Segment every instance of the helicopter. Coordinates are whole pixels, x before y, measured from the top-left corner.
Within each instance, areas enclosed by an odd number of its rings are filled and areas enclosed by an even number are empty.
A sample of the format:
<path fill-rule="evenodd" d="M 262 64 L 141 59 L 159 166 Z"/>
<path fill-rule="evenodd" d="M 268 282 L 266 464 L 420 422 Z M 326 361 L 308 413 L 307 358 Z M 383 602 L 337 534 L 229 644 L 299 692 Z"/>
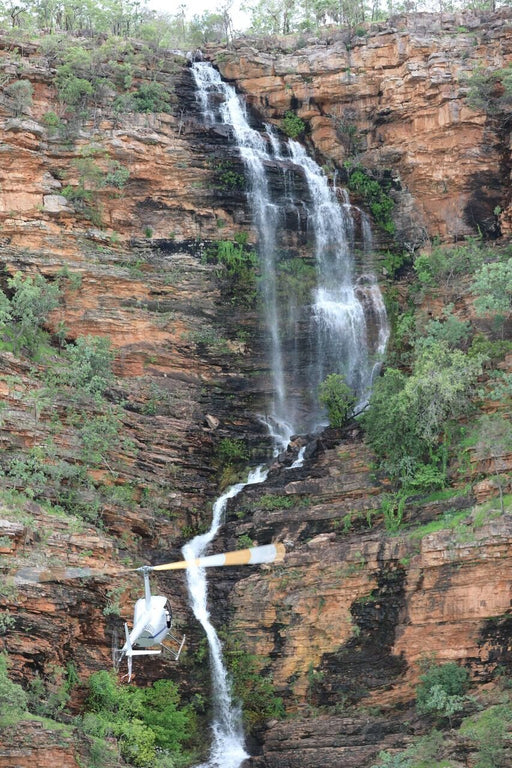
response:
<path fill-rule="evenodd" d="M 134 607 L 133 625 L 130 632 L 127 622 L 124 623 L 125 643 L 119 648 L 118 633 L 114 632 L 112 646 L 112 657 L 114 669 L 118 672 L 123 659 L 127 660 L 127 680 L 131 681 L 133 673 L 133 656 L 160 655 L 164 650 L 176 661 L 178 661 L 186 639 L 184 634 L 181 639 L 172 634 L 172 612 L 169 600 L 164 595 L 152 595 L 149 576 L 151 572 L 156 571 L 225 566 L 252 565 L 283 562 L 286 549 L 281 542 L 186 560 L 152 566 L 148 565 L 122 571 L 100 570 L 78 567 L 42 570 L 28 568 L 20 570 L 14 580 L 19 584 L 48 582 L 79 578 L 83 579 L 129 572 L 137 572 L 142 574 L 144 582 L 144 596 L 137 600 Z"/>

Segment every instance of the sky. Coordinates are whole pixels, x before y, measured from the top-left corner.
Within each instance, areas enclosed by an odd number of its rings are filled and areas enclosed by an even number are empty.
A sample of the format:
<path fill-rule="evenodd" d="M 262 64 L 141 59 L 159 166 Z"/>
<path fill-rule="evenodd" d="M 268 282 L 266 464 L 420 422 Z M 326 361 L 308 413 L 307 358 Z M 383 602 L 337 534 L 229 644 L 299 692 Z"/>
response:
<path fill-rule="evenodd" d="M 205 11 L 216 12 L 225 4 L 222 0 L 182 0 L 148 0 L 148 5 L 156 10 L 171 14 L 175 14 L 181 4 L 185 5 L 187 10 L 187 17 L 191 18 L 195 15 L 202 15 Z M 233 0 L 231 8 L 231 13 L 234 29 L 242 29 L 248 26 L 248 16 L 240 10 L 240 6 L 243 0 Z"/>

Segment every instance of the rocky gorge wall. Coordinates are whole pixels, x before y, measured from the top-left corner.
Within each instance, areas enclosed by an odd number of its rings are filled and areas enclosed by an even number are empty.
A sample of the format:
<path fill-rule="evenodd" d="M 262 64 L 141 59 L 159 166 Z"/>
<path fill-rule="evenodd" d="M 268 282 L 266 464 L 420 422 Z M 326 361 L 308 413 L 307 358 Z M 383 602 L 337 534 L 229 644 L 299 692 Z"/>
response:
<path fill-rule="evenodd" d="M 411 248 L 423 244 L 433 237 L 455 241 L 479 231 L 495 236 L 500 226 L 504 234 L 510 233 L 510 135 L 480 111 L 467 106 L 468 78 L 477 70 L 504 68 L 512 60 L 510 10 L 504 9 L 492 16 L 465 14 L 421 14 L 394 18 L 353 34 L 335 31 L 320 38 L 297 36 L 281 41 L 236 40 L 232 48 L 210 51 L 223 76 L 234 81 L 255 107 L 277 124 L 288 110 L 294 110 L 307 124 L 310 143 L 319 156 L 340 166 L 347 161 L 381 173 L 388 172 L 393 179 L 397 204 L 398 239 Z M 499 221 L 494 209 L 500 205 Z"/>
<path fill-rule="evenodd" d="M 0 536 L 5 583 L 0 605 L 15 621 L 2 629 L 0 648 L 8 652 L 14 680 L 24 682 L 72 659 L 83 684 L 91 672 L 110 666 L 111 606 L 127 619 L 139 584 L 133 577 L 116 594 L 108 579 L 85 585 L 16 585 L 11 578 L 21 566 L 45 563 L 98 567 L 175 558 L 182 543 L 205 523 L 219 484 L 216 451 L 223 437 L 247 441 L 251 464 L 270 456 L 269 442 L 257 417 L 270 387 L 257 311 L 227 302 L 215 268 L 202 258 L 210 244 L 244 230 L 254 239 L 244 193 L 219 182 L 219 160 L 238 173 L 239 162 L 221 129 L 205 130 L 199 118 L 186 61 L 169 55 L 160 75 L 177 94 L 173 114 L 114 116 L 105 107 L 83 122 L 72 139 L 53 134 L 42 118 L 57 105 L 51 69 L 34 44 L 13 61 L 11 41 L 0 43 L 4 71 L 33 81 L 34 99 L 31 109 L 15 117 L 6 98 L 2 106 L 0 182 L 2 285 L 17 270 L 55 280 L 64 268 L 81 279 L 64 278 L 64 298 L 47 325 L 55 341 L 60 326 L 68 343 L 86 334 L 107 336 L 116 350 L 115 379 L 108 398 L 122 407 L 122 432 L 128 439 L 88 471 L 95 484 L 132 490 L 128 503 L 101 496 L 100 530 L 88 520 L 60 518 L 36 500 L 15 504 L 7 492 L 2 497 Z M 211 575 L 211 591 L 216 618 L 256 656 L 261 673 L 270 676 L 292 719 L 264 723 L 251 742 L 252 764 L 264 767 L 372 766 L 380 749 L 404 747 L 426 727 L 411 706 L 424 652 L 468 666 L 476 683 L 489 684 L 497 667 L 510 672 L 510 596 L 511 517 L 499 513 L 490 483 L 473 484 L 490 472 L 473 454 L 457 482 L 457 493 L 446 501 L 415 500 L 406 510 L 406 521 L 417 526 L 392 537 L 385 529 L 380 511 L 387 479 L 373 475 L 372 459 L 357 429 L 328 433 L 310 442 L 303 468 L 289 470 L 290 456 L 275 462 L 265 486 L 248 489 L 230 506 L 218 548 L 279 539 L 288 547 L 286 565 L 246 573 L 240 569 Z M 488 19 L 426 16 L 379 25 L 349 42 L 341 32 L 317 41 L 240 41 L 228 50 L 210 49 L 206 53 L 246 95 L 260 117 L 279 123 L 285 111 L 293 108 L 309 125 L 308 142 L 318 156 L 341 166 L 348 158 L 392 177 L 398 240 L 412 248 L 437 235 L 446 242 L 483 231 L 508 233 L 510 161 L 507 142 L 485 114 L 468 108 L 462 76 L 481 62 L 500 68 L 512 59 L 510 15 L 505 10 Z M 43 388 L 37 364 L 9 351 L 1 351 L 0 388 L 6 406 L 2 428 L 3 461 L 52 439 L 59 459 L 76 457 L 76 430 L 64 417 L 57 432 L 53 415 L 66 412 L 62 395 L 40 403 L 26 394 Z M 36 723 L 19 745 L 16 729 L 0 735 L 0 766 L 78 765 L 80 748 L 70 736 L 47 736 Z M 65 184 L 79 184 L 77 161 L 91 145 L 101 148 L 97 163 L 117 162 L 130 171 L 125 188 L 96 188 L 100 216 L 93 223 L 62 194 Z M 175 668 L 164 662 L 137 667 L 138 684 L 171 675 L 191 694 L 198 691 L 191 670 L 200 635 L 187 608 L 182 581 L 162 579 L 162 589 L 171 591 L 178 625 L 188 635 L 189 660 Z M 472 765 L 471 749 L 455 741 L 449 754 L 457 767 Z M 347 141 L 347 126 L 357 127 L 357 154 Z M 79 711 L 85 690 L 78 687 L 72 705 Z M 506 455 L 500 471 L 511 472 L 512 456 Z M 433 532 L 426 526 L 437 519 L 446 523 Z M 458 527 L 451 523 L 467 511 Z M 376 236 L 384 247 L 389 236 Z"/>

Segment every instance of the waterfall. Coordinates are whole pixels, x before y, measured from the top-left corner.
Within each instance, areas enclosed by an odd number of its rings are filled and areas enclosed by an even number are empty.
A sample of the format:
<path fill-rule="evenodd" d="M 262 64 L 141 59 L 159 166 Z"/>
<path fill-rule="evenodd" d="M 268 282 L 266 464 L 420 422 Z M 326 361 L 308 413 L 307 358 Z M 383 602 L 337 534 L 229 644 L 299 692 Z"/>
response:
<path fill-rule="evenodd" d="M 248 199 L 257 233 L 261 270 L 261 291 L 273 393 L 266 421 L 275 444 L 282 450 L 293 434 L 313 432 L 328 422 L 317 397 L 318 387 L 329 373 L 341 373 L 355 392 L 360 407 L 366 403 L 389 336 L 385 309 L 379 287 L 369 264 L 371 249 L 371 230 L 367 215 L 351 205 L 347 191 L 331 186 L 325 173 L 297 141 L 284 141 L 267 125 L 261 131 L 253 128 L 244 102 L 208 62 L 195 62 L 193 68 L 202 115 L 207 125 L 228 127 L 245 168 Z M 362 241 L 364 273 L 357 274 L 354 259 L 356 236 Z M 308 268 L 315 276 L 310 278 Z"/>
<path fill-rule="evenodd" d="M 247 195 L 258 236 L 258 249 L 261 267 L 261 292 L 268 343 L 268 357 L 272 380 L 272 400 L 266 422 L 277 451 L 287 446 L 293 434 L 313 432 L 327 422 L 317 398 L 318 385 L 329 373 L 343 373 L 362 404 L 367 401 L 372 381 L 386 346 L 389 332 L 383 300 L 369 261 L 371 253 L 371 231 L 368 218 L 351 204 L 346 190 L 330 186 L 326 175 L 297 141 L 284 142 L 268 125 L 261 131 L 251 127 L 245 104 L 209 63 L 195 62 L 192 68 L 197 88 L 197 96 L 206 125 L 228 127 L 245 168 L 248 184 Z M 232 702 L 228 677 L 223 661 L 221 644 L 209 617 L 204 569 L 192 567 L 187 570 L 187 584 L 194 614 L 204 628 L 209 644 L 214 702 L 213 743 L 209 761 L 198 768 L 238 768 L 246 757 L 240 709 Z M 267 473 L 260 468 L 250 474 L 246 482 L 231 486 L 214 504 L 211 528 L 207 533 L 196 537 L 183 548 L 184 558 L 191 560 L 201 556 L 218 531 L 228 499 L 233 498 L 248 484 L 263 482 Z M 363 245 L 365 271 L 357 275 L 353 259 L 358 225 Z M 306 453 L 304 445 L 290 469 L 301 467 Z M 356 225 L 354 212 L 358 212 L 360 224 Z"/>
<path fill-rule="evenodd" d="M 238 768 L 248 756 L 245 750 L 241 711 L 239 706 L 232 701 L 229 678 L 224 664 L 221 644 L 215 629 L 211 623 L 207 603 L 207 585 L 205 569 L 190 565 L 186 571 L 188 592 L 193 613 L 204 629 L 209 645 L 210 663 L 214 701 L 213 739 L 209 761 L 198 768 Z M 196 536 L 181 549 L 186 560 L 194 560 L 202 555 L 219 530 L 228 500 L 239 494 L 246 485 L 264 482 L 267 476 L 267 471 L 259 467 L 250 473 L 246 482 L 233 485 L 215 501 L 210 529 L 206 533 Z"/>

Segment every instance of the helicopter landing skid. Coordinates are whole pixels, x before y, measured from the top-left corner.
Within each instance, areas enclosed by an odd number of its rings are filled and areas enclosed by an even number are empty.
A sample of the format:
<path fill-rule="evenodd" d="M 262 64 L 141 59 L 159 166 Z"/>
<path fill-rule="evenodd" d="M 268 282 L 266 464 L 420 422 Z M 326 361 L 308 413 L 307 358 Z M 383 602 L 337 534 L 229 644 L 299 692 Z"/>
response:
<path fill-rule="evenodd" d="M 178 661 L 186 639 L 184 634 L 181 641 L 175 636 L 169 632 L 167 636 L 173 643 L 177 646 L 178 650 L 169 646 L 168 644 L 162 642 L 161 644 L 162 648 L 166 651 L 172 656 L 175 661 Z"/>
<path fill-rule="evenodd" d="M 121 648 L 119 648 L 119 632 L 117 628 L 113 629 L 112 642 L 112 661 L 114 670 L 117 672 L 119 671 L 119 667 L 124 655 Z"/>

